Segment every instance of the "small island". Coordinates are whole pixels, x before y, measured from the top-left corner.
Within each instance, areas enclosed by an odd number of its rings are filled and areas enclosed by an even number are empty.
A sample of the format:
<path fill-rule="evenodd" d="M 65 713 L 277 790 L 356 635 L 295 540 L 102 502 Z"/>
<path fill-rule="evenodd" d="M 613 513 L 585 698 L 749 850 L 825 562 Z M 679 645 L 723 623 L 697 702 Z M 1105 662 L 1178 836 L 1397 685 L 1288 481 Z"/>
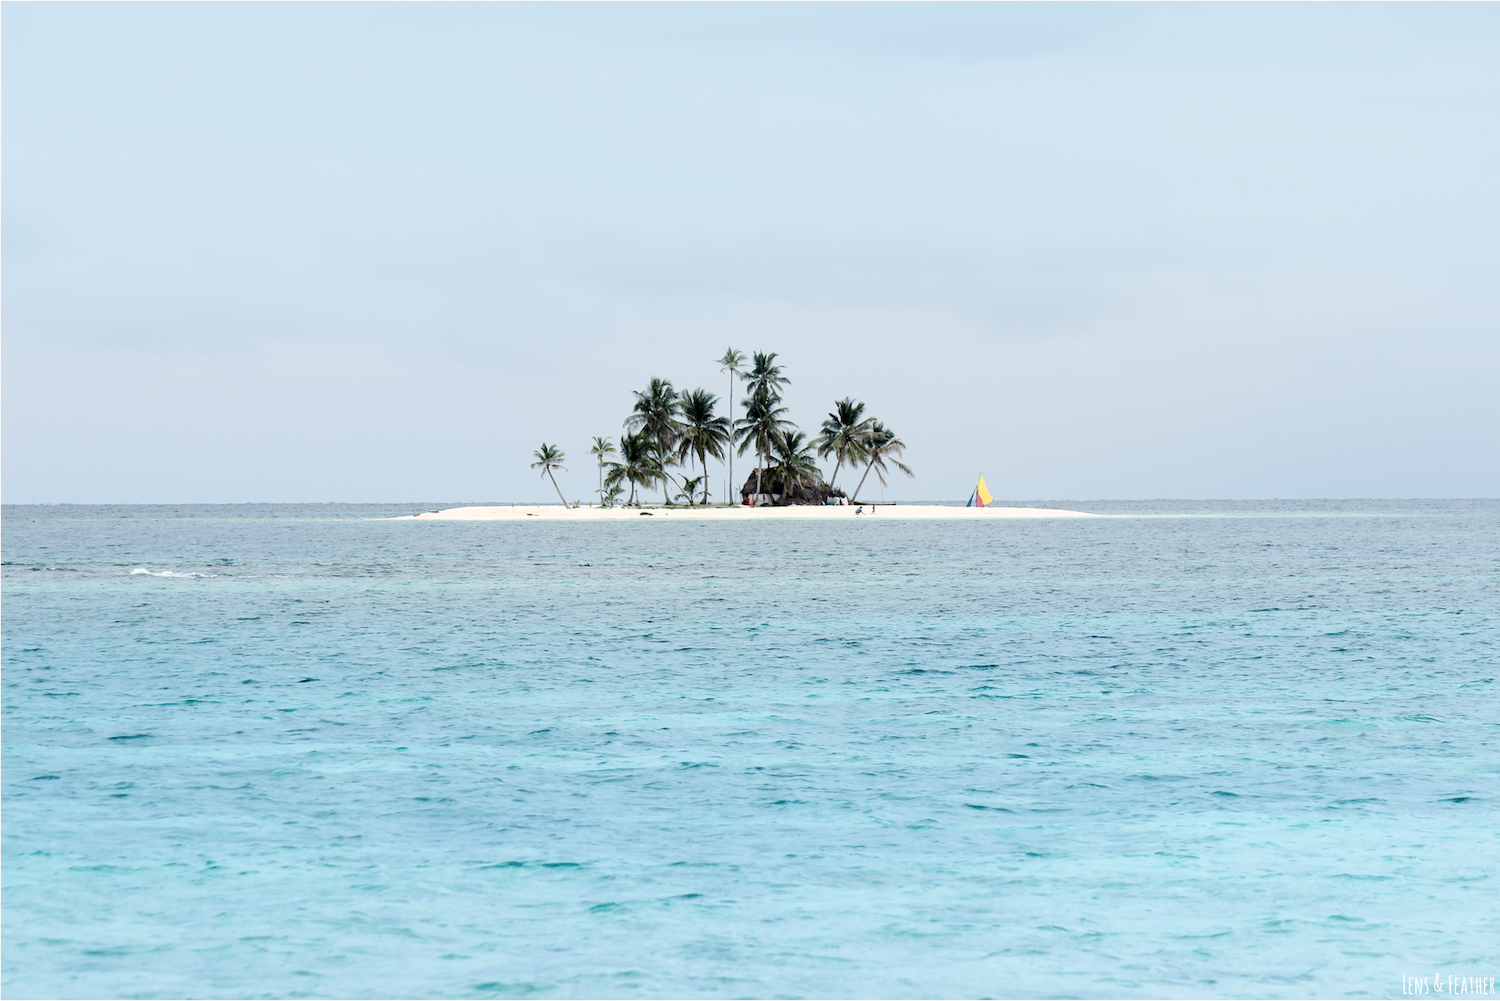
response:
<path fill-rule="evenodd" d="M 841 469 L 863 470 L 853 492 L 856 499 L 873 470 L 882 486 L 893 469 L 912 477 L 912 470 L 899 459 L 907 446 L 890 428 L 865 413 L 865 404 L 848 397 L 837 401 L 815 437 L 810 438 L 789 419 L 782 392 L 790 383 L 776 352 L 756 352 L 750 357 L 731 347 L 715 362 L 728 379 L 728 411 L 733 414 L 736 381 L 743 383 L 740 419 L 718 413 L 720 397 L 704 388 L 679 392 L 669 379 L 653 378 L 644 390 L 634 391 L 634 407 L 626 417 L 618 446 L 608 437 L 597 436 L 587 451 L 598 463 L 598 505 L 603 508 L 643 506 L 647 493 L 660 489 L 662 506 L 710 507 L 708 459 L 726 461 L 731 484 L 735 456 L 753 455 L 754 467 L 739 491 L 741 506 L 861 506 L 835 482 Z M 568 503 L 552 471 L 564 469 L 565 453 L 554 444 L 544 443 L 534 452 L 531 466 L 551 481 L 565 507 Z M 832 460 L 831 474 L 825 478 L 819 460 Z"/>
<path fill-rule="evenodd" d="M 654 377 L 644 390 L 634 391 L 635 404 L 625 419 L 618 447 L 609 437 L 596 436 L 586 452 L 598 462 L 597 504 L 568 503 L 554 473 L 566 470 L 564 450 L 546 441 L 534 452 L 531 464 L 556 489 L 561 505 L 491 505 L 428 511 L 407 517 L 420 520 L 605 519 L 654 517 L 703 518 L 869 518 L 878 519 L 1099 517 L 1081 512 L 1044 508 L 881 504 L 858 498 L 873 471 L 882 487 L 892 472 L 915 475 L 901 459 L 907 444 L 879 419 L 866 415 L 866 405 L 849 396 L 837 401 L 812 439 L 787 417 L 782 391 L 790 382 L 774 352 L 745 354 L 731 347 L 716 362 L 728 377 L 729 411 L 733 412 L 736 381 L 743 383 L 742 416 L 736 421 L 718 413 L 719 397 L 703 388 L 680 393 L 669 380 Z M 754 465 L 740 489 L 738 505 L 710 503 L 708 459 L 726 461 L 732 484 L 734 457 L 752 454 Z M 844 467 L 860 474 L 851 496 L 835 482 Z M 661 490 L 661 503 L 647 507 L 647 493 Z M 818 460 L 831 461 L 826 479 Z"/>
<path fill-rule="evenodd" d="M 643 522 L 663 519 L 728 520 L 792 519 L 799 520 L 856 519 L 866 521 L 955 519 L 980 520 L 1064 518 L 1100 518 L 1109 516 L 1062 509 L 1022 507 L 971 507 L 942 505 L 893 504 L 889 505 L 795 505 L 755 507 L 740 505 L 629 507 L 625 506 L 564 508 L 557 505 L 493 505 L 462 507 L 419 513 L 392 520 L 453 521 L 550 520 L 557 521 L 632 520 Z"/>

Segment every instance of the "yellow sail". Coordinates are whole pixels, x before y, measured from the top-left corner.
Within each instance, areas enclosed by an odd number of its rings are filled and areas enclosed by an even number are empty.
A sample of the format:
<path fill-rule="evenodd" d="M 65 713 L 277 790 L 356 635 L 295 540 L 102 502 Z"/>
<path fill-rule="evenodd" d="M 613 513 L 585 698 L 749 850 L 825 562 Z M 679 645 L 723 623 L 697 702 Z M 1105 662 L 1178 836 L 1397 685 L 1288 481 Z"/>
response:
<path fill-rule="evenodd" d="M 993 503 L 993 498 L 988 490 L 982 475 L 979 478 L 977 486 L 967 506 L 974 506 L 983 507 Z"/>

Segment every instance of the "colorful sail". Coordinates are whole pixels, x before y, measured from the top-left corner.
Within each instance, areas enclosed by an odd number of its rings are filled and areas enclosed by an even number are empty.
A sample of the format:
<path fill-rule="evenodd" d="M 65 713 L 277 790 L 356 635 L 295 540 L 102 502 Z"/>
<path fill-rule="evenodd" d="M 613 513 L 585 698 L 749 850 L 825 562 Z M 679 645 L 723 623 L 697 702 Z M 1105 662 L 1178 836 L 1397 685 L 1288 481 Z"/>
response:
<path fill-rule="evenodd" d="M 973 506 L 982 507 L 992 504 L 994 499 L 988 490 L 982 475 L 979 478 L 977 486 L 966 506 L 975 507 Z"/>

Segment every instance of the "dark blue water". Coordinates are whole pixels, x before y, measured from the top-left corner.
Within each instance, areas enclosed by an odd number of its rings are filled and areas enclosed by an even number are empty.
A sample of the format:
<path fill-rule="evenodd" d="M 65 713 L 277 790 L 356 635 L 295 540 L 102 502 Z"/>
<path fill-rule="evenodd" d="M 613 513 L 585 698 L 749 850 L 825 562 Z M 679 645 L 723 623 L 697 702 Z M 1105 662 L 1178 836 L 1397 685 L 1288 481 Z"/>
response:
<path fill-rule="evenodd" d="M 1064 505 L 1124 516 L 1078 521 L 477 523 L 376 521 L 416 507 L 6 507 L 4 511 L 4 992 L 7 997 L 1234 997 L 1399 996 L 1404 976 L 1500 976 L 1500 501 Z"/>

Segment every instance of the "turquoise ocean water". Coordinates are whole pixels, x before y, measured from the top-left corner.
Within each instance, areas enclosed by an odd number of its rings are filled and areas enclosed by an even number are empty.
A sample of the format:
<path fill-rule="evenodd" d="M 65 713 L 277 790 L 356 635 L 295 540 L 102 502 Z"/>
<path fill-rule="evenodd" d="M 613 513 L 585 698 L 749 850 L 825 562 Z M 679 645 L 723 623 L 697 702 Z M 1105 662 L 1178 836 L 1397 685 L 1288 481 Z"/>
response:
<path fill-rule="evenodd" d="M 3 990 L 6 997 L 1384 997 L 1401 995 L 1404 977 L 1500 975 L 1500 501 L 1062 504 L 1121 516 L 1088 521 L 896 522 L 391 523 L 416 506 L 5 507 L 3 543 Z"/>

